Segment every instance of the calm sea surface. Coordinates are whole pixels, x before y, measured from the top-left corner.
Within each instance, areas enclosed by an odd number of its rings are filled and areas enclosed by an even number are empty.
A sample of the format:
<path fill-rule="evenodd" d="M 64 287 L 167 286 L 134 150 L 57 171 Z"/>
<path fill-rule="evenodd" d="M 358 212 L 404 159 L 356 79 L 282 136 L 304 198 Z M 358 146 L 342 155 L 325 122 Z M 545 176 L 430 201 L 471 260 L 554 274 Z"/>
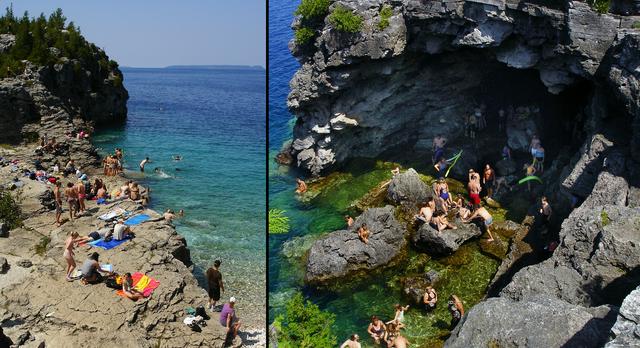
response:
<path fill-rule="evenodd" d="M 128 118 L 125 126 L 102 131 L 94 137 L 94 143 L 103 153 L 112 152 L 115 147 L 123 147 L 128 174 L 151 186 L 152 192 L 152 208 L 160 211 L 170 208 L 176 210 L 185 209 L 185 217 L 177 222 L 177 229 L 187 240 L 196 268 L 194 272 L 201 282 L 204 270 L 216 259 L 221 259 L 226 291 L 222 297 L 238 297 L 240 309 L 255 311 L 258 317 L 264 317 L 265 301 L 265 178 L 265 70 L 183 68 L 172 69 L 123 68 L 124 84 L 130 94 Z M 138 171 L 138 164 L 147 155 L 151 160 L 143 177 Z M 173 161 L 172 155 L 182 155 L 183 161 Z"/>

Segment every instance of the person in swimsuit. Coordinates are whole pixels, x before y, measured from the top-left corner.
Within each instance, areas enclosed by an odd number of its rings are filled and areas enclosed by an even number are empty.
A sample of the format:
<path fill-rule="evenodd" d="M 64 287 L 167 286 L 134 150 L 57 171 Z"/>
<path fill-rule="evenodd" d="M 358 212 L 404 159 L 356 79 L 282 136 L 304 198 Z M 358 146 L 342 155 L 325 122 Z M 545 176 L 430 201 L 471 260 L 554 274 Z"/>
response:
<path fill-rule="evenodd" d="M 61 185 L 61 181 L 57 180 L 55 184 L 53 192 L 54 194 L 55 203 L 56 217 L 56 222 L 57 226 L 61 226 L 62 222 L 60 220 L 62 213 L 62 198 Z"/>
<path fill-rule="evenodd" d="M 550 205 L 549 204 L 546 196 L 542 196 L 541 199 L 541 207 L 539 211 L 540 214 L 542 218 L 542 222 L 544 229 L 542 233 L 544 234 L 548 232 L 549 227 L 550 223 L 550 219 L 552 214 L 552 210 Z"/>
<path fill-rule="evenodd" d="M 404 337 L 398 333 L 398 334 L 395 338 L 388 346 L 388 348 L 393 348 L 391 347 L 400 348 L 407 348 L 410 344 L 410 342 Z"/>
<path fill-rule="evenodd" d="M 393 176 L 395 176 L 399 174 L 400 172 L 400 167 L 397 167 L 393 169 L 392 168 L 391 172 Z"/>
<path fill-rule="evenodd" d="M 493 218 L 489 212 L 485 208 L 480 206 L 476 206 L 476 210 L 467 218 L 462 220 L 465 224 L 477 218 L 482 219 L 487 232 L 490 238 L 487 240 L 490 242 L 494 240 L 494 239 L 490 231 L 490 227 L 493 222 Z"/>
<path fill-rule="evenodd" d="M 541 146 L 539 146 L 536 151 L 535 158 L 536 169 L 542 174 L 544 169 L 545 149 Z"/>
<path fill-rule="evenodd" d="M 74 257 L 75 256 L 74 249 L 75 245 L 79 242 L 80 238 L 78 233 L 74 231 L 67 238 L 65 242 L 65 246 L 63 254 L 64 259 L 67 263 L 66 276 L 66 281 L 74 281 L 71 277 L 76 267 L 76 263 Z"/>
<path fill-rule="evenodd" d="M 78 195 L 76 190 L 74 187 L 73 183 L 69 182 L 67 185 L 67 187 L 64 192 L 66 198 L 69 206 L 70 218 L 72 222 L 74 219 L 74 214 L 76 211 L 78 207 Z"/>
<path fill-rule="evenodd" d="M 451 295 L 448 302 L 448 308 L 452 317 L 451 325 L 450 326 L 450 330 L 453 330 L 461 319 L 464 314 L 464 309 L 462 303 L 456 295 Z"/>
<path fill-rule="evenodd" d="M 122 290 L 124 295 L 128 298 L 132 300 L 136 301 L 141 298 L 145 298 L 144 297 L 143 293 L 142 293 L 133 287 L 133 281 L 132 277 L 130 273 L 126 273 L 122 281 Z"/>
<path fill-rule="evenodd" d="M 483 174 L 482 182 L 484 185 L 487 193 L 487 197 L 491 198 L 495 184 L 495 173 L 494 171 L 489 164 L 486 164 L 485 167 Z"/>
<path fill-rule="evenodd" d="M 136 201 L 140 199 L 141 198 L 140 191 L 139 187 L 137 182 L 133 182 L 130 186 L 129 191 L 129 198 L 134 201 Z"/>
<path fill-rule="evenodd" d="M 394 319 L 386 323 L 387 324 L 394 323 L 397 325 L 401 325 L 399 326 L 404 327 L 404 312 L 408 310 L 410 306 L 409 305 L 405 306 L 401 306 L 400 304 L 395 304 L 395 312 Z"/>
<path fill-rule="evenodd" d="M 469 169 L 469 179 L 468 186 L 469 196 L 470 200 L 473 205 L 478 205 L 481 203 L 480 196 L 481 187 L 479 178 L 479 174 L 472 169 Z"/>
<path fill-rule="evenodd" d="M 359 335 L 355 334 L 352 334 L 350 338 L 345 341 L 340 347 L 341 348 L 361 348 L 361 344 L 359 342 Z"/>
<path fill-rule="evenodd" d="M 386 329 L 385 324 L 375 315 L 371 317 L 371 322 L 368 327 L 367 331 L 376 344 L 380 344 L 380 342 L 385 340 Z"/>
<path fill-rule="evenodd" d="M 416 215 L 416 219 L 420 220 L 427 223 L 430 223 L 432 219 L 433 215 L 435 211 L 435 203 L 432 197 L 429 197 L 427 201 L 423 203 L 418 215 Z"/>
<path fill-rule="evenodd" d="M 445 177 L 448 165 L 449 165 L 448 161 L 443 157 L 439 158 L 441 159 L 434 165 L 434 167 L 438 173 L 439 177 Z"/>
<path fill-rule="evenodd" d="M 437 303 L 437 294 L 434 288 L 430 286 L 428 286 L 423 297 L 423 302 L 425 306 L 425 309 L 429 312 L 433 311 L 436 307 Z"/>
<path fill-rule="evenodd" d="M 75 188 L 78 196 L 78 200 L 80 213 L 84 213 L 86 210 L 85 203 L 86 195 L 85 186 L 82 180 L 80 180 L 76 183 Z"/>
<path fill-rule="evenodd" d="M 535 175 L 536 171 L 534 164 L 525 164 L 523 167 L 526 176 L 531 176 Z M 527 181 L 527 188 L 530 193 L 531 190 L 531 181 Z"/>
<path fill-rule="evenodd" d="M 359 238 L 363 243 L 368 244 L 368 240 L 369 238 L 370 232 L 367 227 L 366 224 L 362 224 L 358 229 L 357 231 Z"/>
<path fill-rule="evenodd" d="M 439 134 L 435 137 L 434 137 L 432 146 L 432 150 L 434 154 L 432 158 L 432 163 L 436 163 L 440 161 L 440 160 L 444 155 L 444 147 L 448 139 L 441 134 Z"/>
<path fill-rule="evenodd" d="M 347 224 L 347 227 L 351 227 L 353 225 L 354 221 L 354 219 L 348 215 L 346 215 L 345 214 L 344 219 Z"/>
<path fill-rule="evenodd" d="M 172 222 L 172 220 L 176 218 L 176 216 L 173 211 L 174 210 L 168 209 L 167 209 L 163 215 L 164 219 L 168 222 Z"/>
<path fill-rule="evenodd" d="M 145 159 L 140 162 L 139 167 L 141 172 L 144 172 L 144 168 L 147 163 L 150 163 L 149 157 L 146 157 Z"/>
<path fill-rule="evenodd" d="M 400 332 L 400 328 L 401 328 L 396 322 L 392 321 L 390 323 L 386 325 L 386 334 L 385 341 L 387 345 L 387 347 L 391 346 Z"/>
<path fill-rule="evenodd" d="M 306 183 L 302 180 L 298 178 L 296 178 L 297 187 L 295 192 L 298 194 L 302 194 L 306 192 L 307 191 L 307 187 Z"/>
<path fill-rule="evenodd" d="M 435 228 L 438 232 L 440 232 L 448 228 L 449 229 L 457 229 L 457 227 L 448 221 L 448 220 L 445 214 L 438 214 L 440 215 L 435 215 L 432 217 L 431 226 Z"/>
<path fill-rule="evenodd" d="M 452 197 L 449 191 L 449 189 L 448 185 L 446 181 L 442 176 L 438 181 L 439 182 L 439 186 L 438 187 L 439 191 L 437 194 L 438 196 L 441 200 L 442 201 L 445 214 L 447 214 L 449 208 L 453 206 L 454 205 Z"/>

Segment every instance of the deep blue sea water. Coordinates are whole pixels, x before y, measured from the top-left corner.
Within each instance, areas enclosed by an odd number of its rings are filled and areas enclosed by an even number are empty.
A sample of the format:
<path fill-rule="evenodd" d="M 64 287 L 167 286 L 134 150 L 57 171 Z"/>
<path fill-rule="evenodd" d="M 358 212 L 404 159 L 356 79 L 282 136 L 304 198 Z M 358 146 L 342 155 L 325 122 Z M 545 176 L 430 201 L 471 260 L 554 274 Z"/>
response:
<path fill-rule="evenodd" d="M 202 282 L 202 272 L 216 259 L 221 259 L 226 291 L 224 297 L 234 296 L 239 298 L 239 308 L 264 313 L 265 303 L 265 197 L 266 186 L 265 179 L 265 70 L 183 68 L 172 69 L 123 68 L 124 83 L 130 95 L 126 126 L 102 131 L 94 136 L 94 143 L 103 153 L 112 152 L 115 147 L 123 147 L 125 156 L 125 167 L 130 170 L 128 174 L 151 186 L 151 207 L 159 211 L 169 208 L 176 210 L 185 209 L 185 217 L 177 222 L 177 229 L 187 240 L 196 268 L 194 272 Z M 152 162 L 147 165 L 145 175 L 140 177 L 137 164 L 148 155 Z M 173 161 L 172 156 L 178 154 L 184 157 L 182 161 Z M 159 173 L 154 173 L 153 168 L 161 168 Z"/>

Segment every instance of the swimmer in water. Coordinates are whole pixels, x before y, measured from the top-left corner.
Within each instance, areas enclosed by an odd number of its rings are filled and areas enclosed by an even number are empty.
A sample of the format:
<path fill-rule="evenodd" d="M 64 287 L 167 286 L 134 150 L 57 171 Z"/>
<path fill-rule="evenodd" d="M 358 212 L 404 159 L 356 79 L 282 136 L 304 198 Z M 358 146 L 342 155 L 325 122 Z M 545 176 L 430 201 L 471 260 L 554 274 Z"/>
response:
<path fill-rule="evenodd" d="M 302 180 L 298 178 L 296 180 L 297 184 L 296 193 L 301 194 L 305 193 L 307 191 L 307 187 L 306 183 Z"/>
<path fill-rule="evenodd" d="M 179 161 L 182 160 L 182 156 L 178 155 L 175 155 L 171 158 L 175 161 Z"/>

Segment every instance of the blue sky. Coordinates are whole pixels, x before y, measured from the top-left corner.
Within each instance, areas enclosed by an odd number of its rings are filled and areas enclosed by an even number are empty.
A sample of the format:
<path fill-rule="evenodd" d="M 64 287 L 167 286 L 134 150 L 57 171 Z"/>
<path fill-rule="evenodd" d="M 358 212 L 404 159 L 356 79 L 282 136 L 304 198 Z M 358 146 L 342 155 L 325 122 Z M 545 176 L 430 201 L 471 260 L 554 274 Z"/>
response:
<path fill-rule="evenodd" d="M 106 50 L 107 54 L 122 66 L 145 67 L 161 67 L 169 65 L 265 65 L 266 58 L 265 17 L 266 0 L 155 0 L 151 1 L 119 0 L 100 1 L 96 0 L 20 0 L 8 1 L 0 1 L 2 13 L 9 4 L 13 2 L 14 13 L 21 16 L 26 9 L 32 17 L 44 12 L 47 16 L 59 6 L 68 19 L 79 25 L 85 38 Z"/>

